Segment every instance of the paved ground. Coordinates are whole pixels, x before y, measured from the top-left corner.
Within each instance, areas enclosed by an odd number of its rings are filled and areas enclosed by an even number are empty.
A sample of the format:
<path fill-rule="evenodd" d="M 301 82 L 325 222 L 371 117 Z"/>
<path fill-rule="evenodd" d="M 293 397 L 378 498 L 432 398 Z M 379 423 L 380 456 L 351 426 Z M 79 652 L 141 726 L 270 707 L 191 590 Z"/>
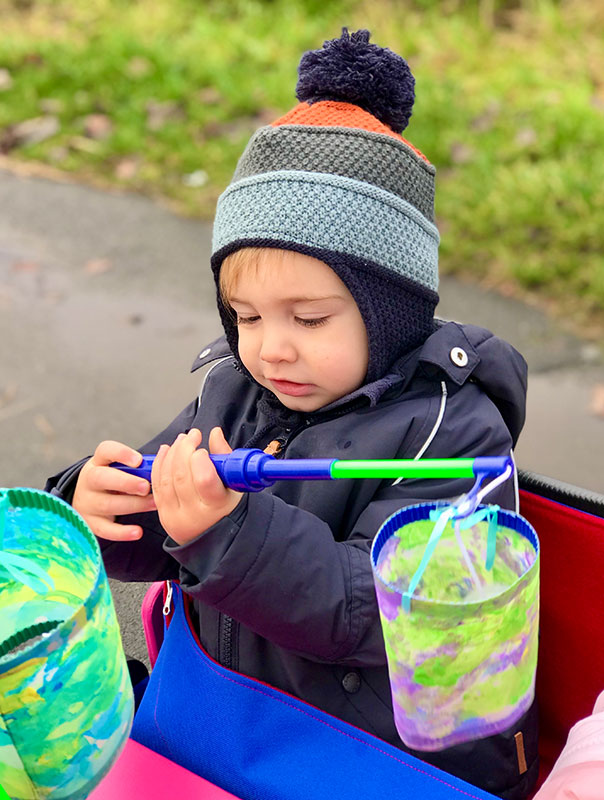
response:
<path fill-rule="evenodd" d="M 42 487 L 47 476 L 93 450 L 100 439 L 113 438 L 137 445 L 147 440 L 178 412 L 198 390 L 200 375 L 190 376 L 189 366 L 200 347 L 220 332 L 209 265 L 210 227 L 204 223 L 182 219 L 141 197 L 105 193 L 75 185 L 23 177 L 0 171 L 0 485 Z M 527 422 L 516 453 L 519 466 L 604 493 L 604 419 L 591 409 L 604 391 L 604 361 L 599 350 L 567 334 L 534 309 L 448 278 L 442 281 L 439 316 L 484 325 L 514 343 L 529 361 L 530 379 Z M 140 657 L 144 651 L 138 618 L 142 587 L 114 586 L 126 649 Z"/>

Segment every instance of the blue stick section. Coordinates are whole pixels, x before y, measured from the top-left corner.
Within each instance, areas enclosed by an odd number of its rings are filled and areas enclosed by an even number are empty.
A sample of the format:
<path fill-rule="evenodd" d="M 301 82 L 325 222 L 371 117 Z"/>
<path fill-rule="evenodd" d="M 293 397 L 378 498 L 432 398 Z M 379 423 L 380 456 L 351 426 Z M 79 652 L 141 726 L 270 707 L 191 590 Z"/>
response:
<path fill-rule="evenodd" d="M 333 479 L 332 470 L 334 464 L 355 464 L 355 473 L 348 477 L 365 477 L 364 473 L 359 475 L 360 463 L 367 471 L 367 476 L 384 477 L 375 467 L 388 464 L 391 471 L 393 463 L 400 468 L 400 474 L 405 474 L 404 464 L 411 465 L 415 473 L 422 463 L 413 461 L 389 462 L 372 461 L 360 462 L 348 462 L 330 458 L 312 459 L 276 459 L 260 450 L 240 448 L 230 453 L 210 456 L 223 483 L 227 486 L 239 491 L 259 491 L 274 484 L 278 480 L 326 480 Z M 463 467 L 468 470 L 470 466 L 477 477 L 476 491 L 482 477 L 491 474 L 501 474 L 511 461 L 504 457 L 481 457 L 464 460 L 470 462 Z M 111 466 L 150 481 L 154 456 L 145 454 L 139 467 L 134 468 L 115 462 Z M 435 476 L 434 466 L 425 461 L 426 474 L 431 467 L 432 472 L 429 477 Z M 335 477 L 347 477 L 344 473 Z"/>

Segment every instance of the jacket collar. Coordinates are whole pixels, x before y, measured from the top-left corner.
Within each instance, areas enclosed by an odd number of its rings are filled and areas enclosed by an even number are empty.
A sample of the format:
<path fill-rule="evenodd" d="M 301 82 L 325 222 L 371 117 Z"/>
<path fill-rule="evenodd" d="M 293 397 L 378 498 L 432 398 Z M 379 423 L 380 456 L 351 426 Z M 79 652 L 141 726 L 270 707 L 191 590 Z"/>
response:
<path fill-rule="evenodd" d="M 201 350 L 194 360 L 191 367 L 191 373 L 210 363 L 222 358 L 231 356 L 235 360 L 224 335 L 222 335 L 205 346 Z"/>
<path fill-rule="evenodd" d="M 470 377 L 482 359 L 466 334 L 462 325 L 454 322 L 448 322 L 441 320 L 435 320 L 436 330 L 420 347 L 402 357 L 395 364 L 396 370 L 402 374 L 406 385 L 421 365 L 425 368 L 443 372 L 451 381 L 459 386 L 463 385 Z"/>

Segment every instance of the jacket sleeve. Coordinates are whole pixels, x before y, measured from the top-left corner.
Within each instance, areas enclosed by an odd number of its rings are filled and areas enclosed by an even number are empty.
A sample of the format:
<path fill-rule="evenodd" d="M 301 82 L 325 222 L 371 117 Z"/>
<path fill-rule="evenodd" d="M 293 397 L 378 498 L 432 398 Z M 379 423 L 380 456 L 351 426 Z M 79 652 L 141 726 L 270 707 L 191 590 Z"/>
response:
<path fill-rule="evenodd" d="M 413 480 L 394 485 L 384 483 L 355 521 L 345 541 L 336 541 L 329 526 L 315 515 L 266 492 L 251 494 L 232 514 L 186 545 L 179 545 L 168 538 L 164 547 L 183 567 L 180 575 L 182 588 L 199 600 L 234 618 L 260 635 L 283 647 L 312 660 L 368 667 L 385 664 L 385 654 L 375 594 L 370 556 L 371 543 L 382 522 L 401 507 L 418 502 L 455 497 L 471 488 L 472 480 Z M 434 441 L 426 457 L 508 455 L 512 440 L 499 419 L 499 425 L 487 425 L 479 432 L 466 425 L 456 432 L 459 452 L 442 452 Z M 513 508 L 514 489 L 508 482 L 490 501 Z"/>
<path fill-rule="evenodd" d="M 96 537 L 102 553 L 106 571 L 109 577 L 124 581 L 152 581 L 178 578 L 179 565 L 163 548 L 166 534 L 162 527 L 156 512 L 119 516 L 116 521 L 126 524 L 142 525 L 143 535 L 141 539 L 133 542 L 115 542 Z M 197 400 L 194 400 L 160 433 L 138 450 L 144 454 L 152 454 L 157 452 L 161 443 L 172 444 L 179 433 L 187 431 L 192 425 L 197 407 Z M 86 457 L 48 480 L 45 490 L 71 503 L 80 471 L 90 457 Z"/>

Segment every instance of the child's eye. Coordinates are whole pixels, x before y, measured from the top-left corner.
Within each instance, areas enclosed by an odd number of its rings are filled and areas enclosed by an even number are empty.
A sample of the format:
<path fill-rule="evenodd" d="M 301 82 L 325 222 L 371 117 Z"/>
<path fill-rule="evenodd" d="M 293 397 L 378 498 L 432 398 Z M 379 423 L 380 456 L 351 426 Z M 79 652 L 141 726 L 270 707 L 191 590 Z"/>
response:
<path fill-rule="evenodd" d="M 328 321 L 328 317 L 309 319 L 307 319 L 296 317 L 296 321 L 300 324 L 305 327 L 317 327 L 326 324 Z"/>
<path fill-rule="evenodd" d="M 236 325 L 240 325 L 252 324 L 261 318 L 257 315 L 255 316 L 251 316 L 245 317 L 238 314 L 237 316 Z"/>

